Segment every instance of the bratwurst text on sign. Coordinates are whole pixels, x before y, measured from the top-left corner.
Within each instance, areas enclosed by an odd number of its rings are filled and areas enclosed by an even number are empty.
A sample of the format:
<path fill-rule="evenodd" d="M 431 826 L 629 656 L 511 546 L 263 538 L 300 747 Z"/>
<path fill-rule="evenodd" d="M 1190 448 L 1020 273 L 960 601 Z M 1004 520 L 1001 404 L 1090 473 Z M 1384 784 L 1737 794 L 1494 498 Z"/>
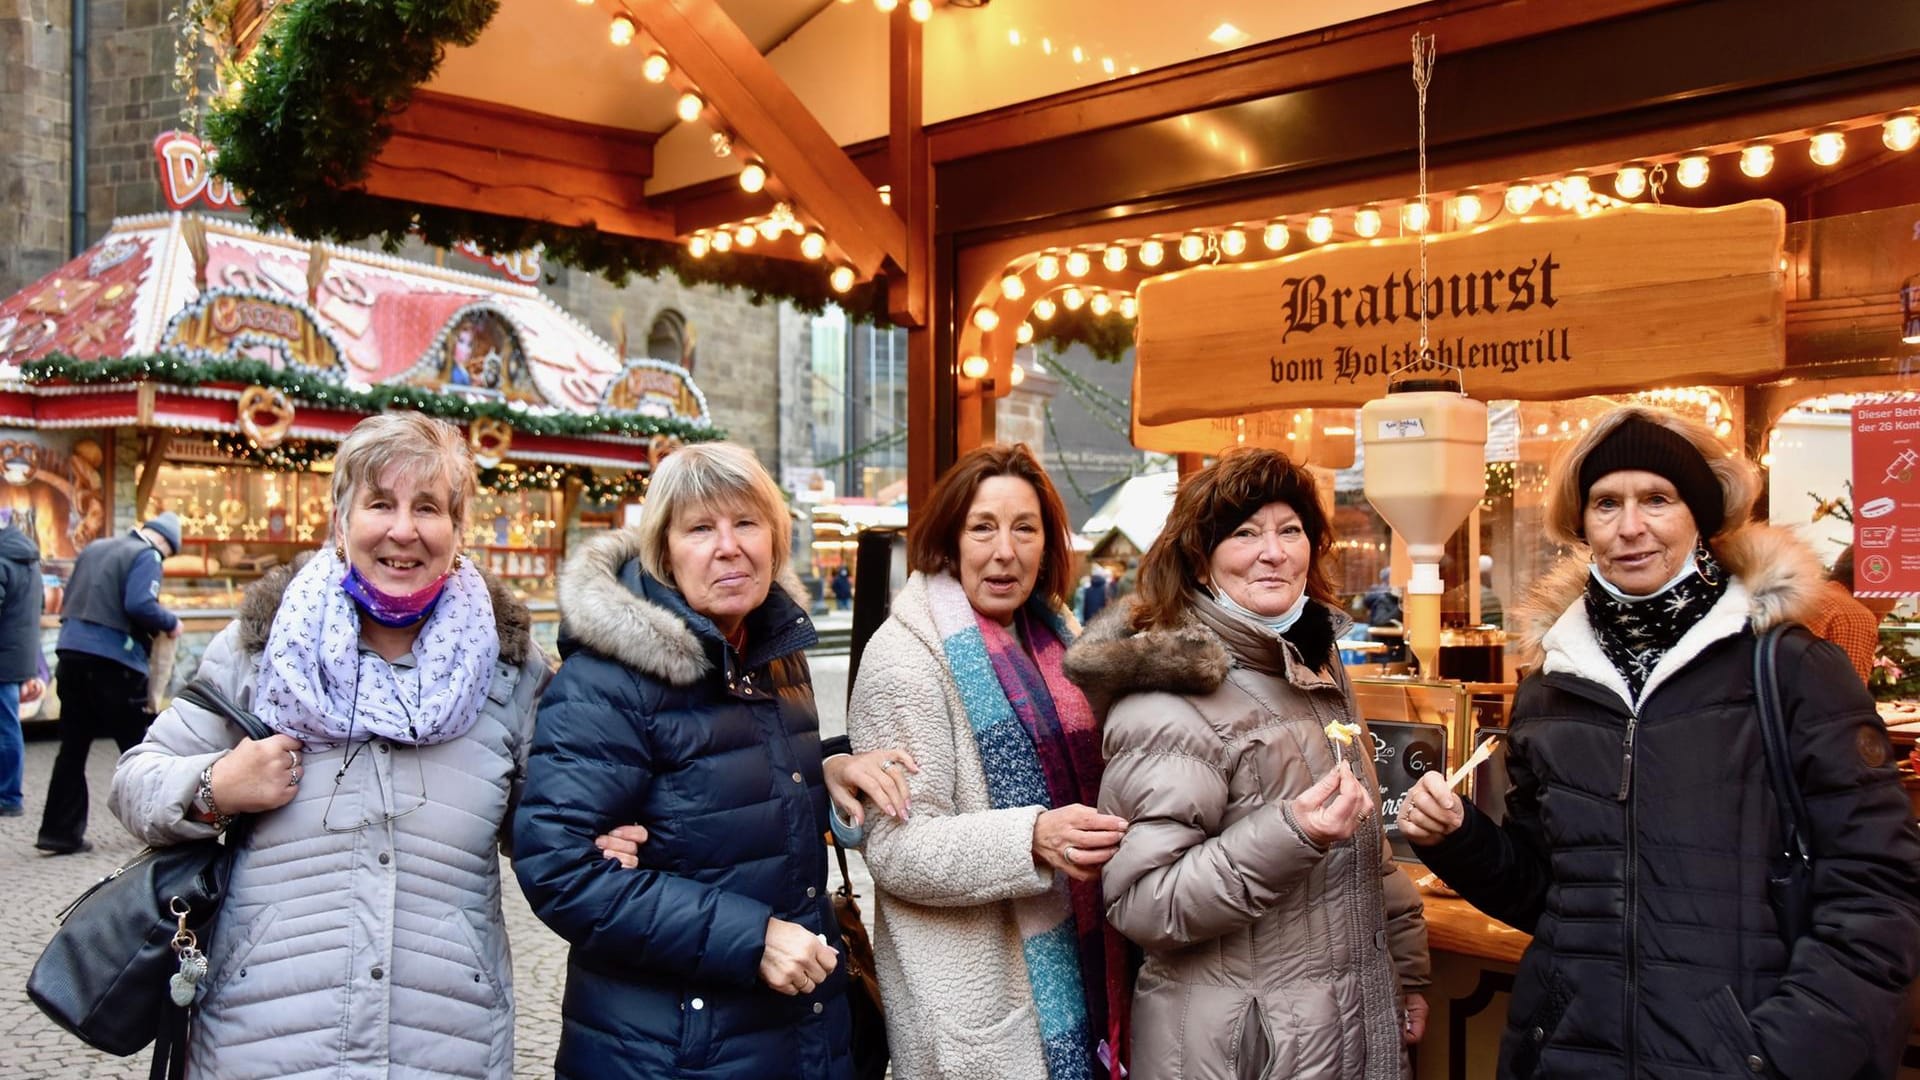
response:
<path fill-rule="evenodd" d="M 1155 424 L 1286 407 L 1360 404 L 1385 392 L 1388 373 L 1411 366 L 1410 375 L 1448 365 L 1463 369 L 1468 392 L 1479 398 L 1546 399 L 1670 384 L 1737 380 L 1784 364 L 1783 208 L 1769 200 L 1716 209 L 1628 207 L 1585 218 L 1527 220 L 1429 240 L 1427 281 L 1420 280 L 1418 238 L 1336 245 L 1268 262 L 1197 268 L 1152 279 L 1140 285 L 1135 406 L 1139 421 Z M 1422 312 L 1429 323 L 1426 351 L 1419 345 Z"/>

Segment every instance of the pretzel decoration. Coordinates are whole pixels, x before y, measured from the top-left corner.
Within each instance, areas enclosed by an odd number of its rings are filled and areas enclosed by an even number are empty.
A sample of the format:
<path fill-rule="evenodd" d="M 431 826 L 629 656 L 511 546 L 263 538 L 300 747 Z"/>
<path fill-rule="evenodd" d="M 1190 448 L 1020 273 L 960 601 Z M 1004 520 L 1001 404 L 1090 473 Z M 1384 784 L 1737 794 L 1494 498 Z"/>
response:
<path fill-rule="evenodd" d="M 661 434 L 655 434 L 649 440 L 648 458 L 650 466 L 656 466 L 666 457 L 683 445 L 682 440 L 676 436 Z"/>
<path fill-rule="evenodd" d="M 490 469 L 498 467 L 510 448 L 513 437 L 513 429 L 505 420 L 491 417 L 474 418 L 470 426 L 469 441 L 477 465 L 482 468 Z"/>
<path fill-rule="evenodd" d="M 295 408 L 283 391 L 252 384 L 242 393 L 238 403 L 237 416 L 242 433 L 256 446 L 263 449 L 270 449 L 279 445 L 285 438 L 294 420 Z"/>

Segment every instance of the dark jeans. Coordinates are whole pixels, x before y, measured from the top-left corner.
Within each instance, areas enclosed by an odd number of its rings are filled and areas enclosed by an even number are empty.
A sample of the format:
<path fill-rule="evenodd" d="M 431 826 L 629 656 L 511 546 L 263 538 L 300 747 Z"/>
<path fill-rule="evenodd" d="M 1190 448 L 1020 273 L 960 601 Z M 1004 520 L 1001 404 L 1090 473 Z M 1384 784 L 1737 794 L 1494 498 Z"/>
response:
<path fill-rule="evenodd" d="M 85 766 L 95 738 L 112 737 L 122 753 L 141 741 L 152 718 L 146 707 L 148 676 L 113 661 L 76 652 L 61 652 L 55 674 L 61 711 L 59 722 L 60 746 L 48 785 L 45 810 L 35 847 L 66 852 L 78 848 L 85 834 L 90 806 Z"/>

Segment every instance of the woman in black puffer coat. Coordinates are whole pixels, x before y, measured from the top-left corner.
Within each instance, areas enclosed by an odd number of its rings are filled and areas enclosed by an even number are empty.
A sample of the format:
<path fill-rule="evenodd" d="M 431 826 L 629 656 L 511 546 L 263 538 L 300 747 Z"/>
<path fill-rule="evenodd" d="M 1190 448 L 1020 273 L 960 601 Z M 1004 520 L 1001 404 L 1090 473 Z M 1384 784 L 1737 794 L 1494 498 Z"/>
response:
<path fill-rule="evenodd" d="M 896 800 L 850 778 L 884 776 L 884 752 L 823 762 L 805 649 L 817 640 L 804 609 L 774 584 L 785 572 L 789 521 L 779 489 L 746 449 L 721 443 L 682 448 L 657 468 L 640 525 L 584 543 L 560 573 L 563 664 L 541 700 L 525 788 L 514 822 L 514 869 L 536 914 L 571 944 L 556 1073 L 564 1077 L 848 1080 L 850 1027 L 840 937 L 826 881 L 827 796 L 854 803 L 843 779 L 885 807 Z M 646 828 L 634 869 L 617 862 L 606 834 L 631 822 Z"/>
<path fill-rule="evenodd" d="M 1430 868 L 1484 912 L 1535 935 L 1517 973 L 1499 1065 L 1501 1078 L 1769 1076 L 1813 1080 L 1894 1076 L 1908 1029 L 1907 988 L 1920 970 L 1920 841 L 1875 706 L 1841 650 L 1801 632 L 1787 634 L 1776 659 L 1791 761 L 1810 819 L 1813 860 L 1811 930 L 1787 944 L 1767 894 L 1768 863 L 1782 835 L 1759 728 L 1752 667 L 1757 635 L 1808 612 L 1822 578 L 1817 561 L 1789 534 L 1745 524 L 1754 488 L 1750 468 L 1698 425 L 1652 409 L 1620 409 L 1602 418 L 1570 452 L 1551 487 L 1547 526 L 1561 541 L 1587 545 L 1592 557 L 1567 561 L 1536 588 L 1523 615 L 1523 643 L 1540 665 L 1519 688 L 1506 759 L 1513 783 L 1504 824 L 1496 825 L 1428 774 L 1401 807 L 1400 828 Z"/>

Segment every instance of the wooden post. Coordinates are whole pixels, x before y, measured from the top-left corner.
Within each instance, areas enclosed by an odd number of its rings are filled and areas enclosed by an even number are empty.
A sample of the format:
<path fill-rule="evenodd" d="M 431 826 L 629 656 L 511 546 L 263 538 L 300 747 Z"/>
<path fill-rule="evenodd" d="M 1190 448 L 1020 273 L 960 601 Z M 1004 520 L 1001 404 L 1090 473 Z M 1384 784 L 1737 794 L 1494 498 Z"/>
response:
<path fill-rule="evenodd" d="M 889 152 L 893 211 L 905 219 L 905 264 L 888 275 L 889 316 L 897 324 L 907 327 L 907 415 L 908 499 L 910 515 L 924 505 L 941 470 L 939 408 L 940 382 L 951 377 L 940 364 L 930 317 L 934 284 L 933 235 L 933 173 L 922 120 L 923 28 L 902 6 L 892 13 L 890 28 L 890 125 Z"/>
<path fill-rule="evenodd" d="M 1199 471 L 1204 467 L 1205 455 L 1197 452 L 1181 452 L 1176 455 L 1177 468 L 1180 479 L 1184 481 L 1188 477 Z"/>
<path fill-rule="evenodd" d="M 157 481 L 158 472 L 170 442 L 170 432 L 157 429 L 149 432 L 142 468 L 137 483 L 133 510 L 136 521 L 143 521 L 147 518 L 146 509 Z"/>

